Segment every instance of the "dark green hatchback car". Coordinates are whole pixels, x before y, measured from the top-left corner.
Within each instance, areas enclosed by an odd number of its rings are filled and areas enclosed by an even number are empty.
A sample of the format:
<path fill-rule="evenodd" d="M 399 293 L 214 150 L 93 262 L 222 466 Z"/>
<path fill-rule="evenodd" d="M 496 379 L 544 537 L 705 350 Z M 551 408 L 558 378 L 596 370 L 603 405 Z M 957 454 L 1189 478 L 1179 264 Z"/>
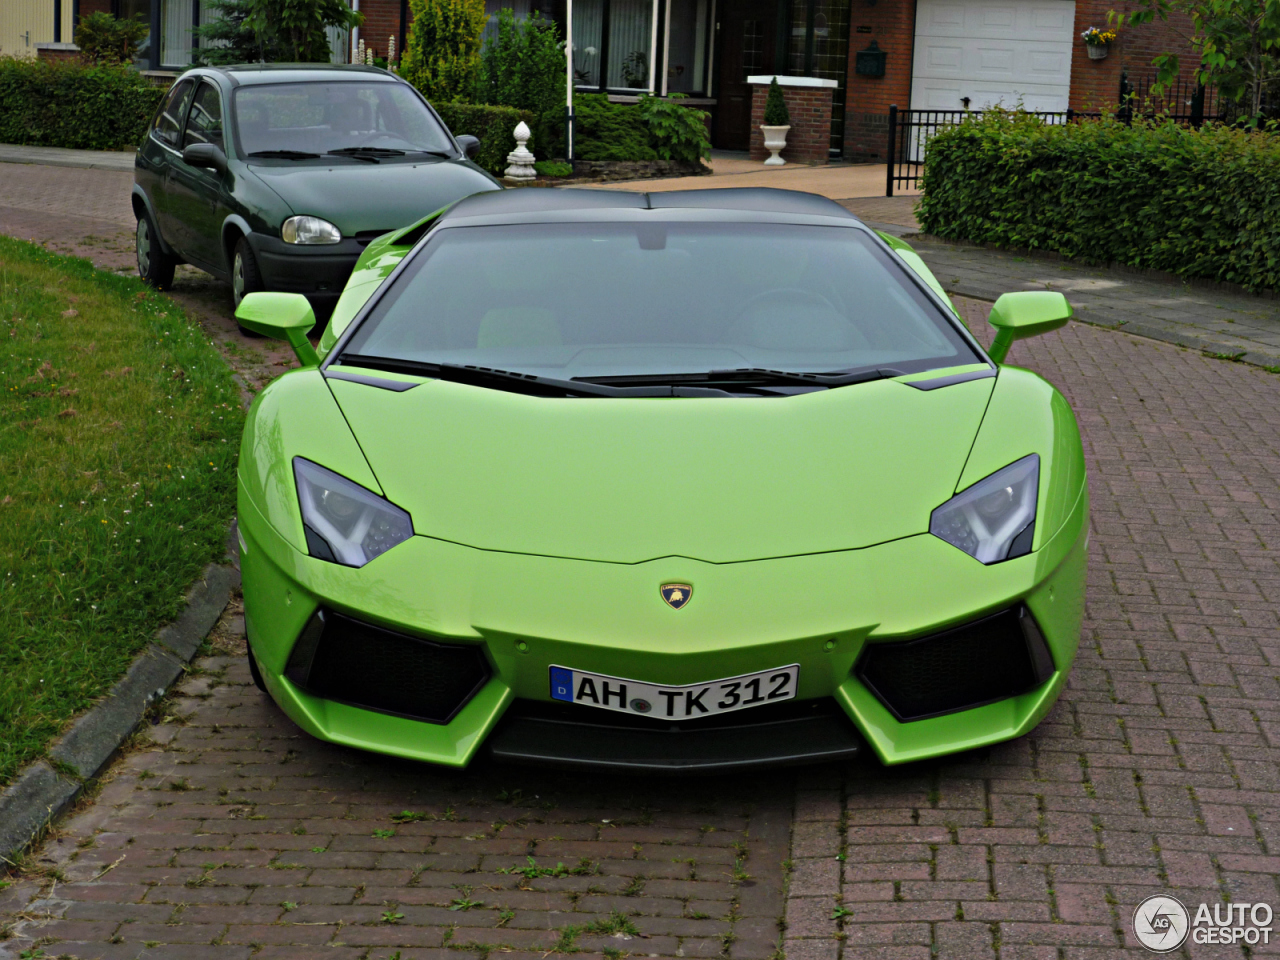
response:
<path fill-rule="evenodd" d="M 395 75 L 372 67 L 292 64 L 197 68 L 182 74 L 162 103 L 137 154 L 132 202 L 137 221 L 136 245 L 139 274 L 157 288 L 171 284 L 176 264 L 186 262 L 231 283 L 236 306 L 249 291 L 272 290 L 303 293 L 322 317 L 332 309 L 362 249 L 372 240 L 472 193 L 500 189 L 498 182 L 469 159 L 479 144 L 473 137 L 454 137 L 418 91 Z"/>

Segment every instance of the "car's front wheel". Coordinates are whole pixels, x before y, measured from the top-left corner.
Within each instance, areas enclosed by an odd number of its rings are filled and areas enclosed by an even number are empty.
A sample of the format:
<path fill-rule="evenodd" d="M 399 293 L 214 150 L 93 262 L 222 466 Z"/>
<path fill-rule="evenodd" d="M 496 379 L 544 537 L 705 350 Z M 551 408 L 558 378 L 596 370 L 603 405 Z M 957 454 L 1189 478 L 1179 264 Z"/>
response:
<path fill-rule="evenodd" d="M 237 242 L 233 252 L 232 279 L 233 308 L 238 309 L 245 296 L 250 293 L 262 291 L 264 287 L 254 253 L 247 240 L 242 236 Z M 248 336 L 255 337 L 260 336 L 242 325 L 239 330 Z"/>
<path fill-rule="evenodd" d="M 138 219 L 135 236 L 135 248 L 138 272 L 143 281 L 154 288 L 163 289 L 170 287 L 173 280 L 177 260 L 162 249 L 158 233 L 149 214 L 144 211 Z"/>

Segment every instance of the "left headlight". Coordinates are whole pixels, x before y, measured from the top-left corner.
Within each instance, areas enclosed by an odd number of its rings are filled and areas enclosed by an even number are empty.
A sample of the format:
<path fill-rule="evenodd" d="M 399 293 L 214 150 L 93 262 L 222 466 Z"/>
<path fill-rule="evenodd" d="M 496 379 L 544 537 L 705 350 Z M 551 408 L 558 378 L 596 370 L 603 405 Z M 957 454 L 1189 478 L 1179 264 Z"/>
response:
<path fill-rule="evenodd" d="M 313 557 L 353 567 L 360 567 L 413 535 L 412 519 L 407 512 L 352 481 L 300 457 L 295 457 L 293 463 L 296 483 L 309 554 Z"/>
<path fill-rule="evenodd" d="M 1033 541 L 1038 489 L 1039 456 L 1032 453 L 974 484 L 934 510 L 931 515 L 930 532 L 985 564 L 990 564 L 1029 553 Z"/>
<path fill-rule="evenodd" d="M 341 232 L 335 225 L 323 219 L 311 216 L 293 216 L 284 221 L 281 230 L 281 237 L 287 243 L 304 245 L 319 244 L 335 244 L 341 241 Z"/>

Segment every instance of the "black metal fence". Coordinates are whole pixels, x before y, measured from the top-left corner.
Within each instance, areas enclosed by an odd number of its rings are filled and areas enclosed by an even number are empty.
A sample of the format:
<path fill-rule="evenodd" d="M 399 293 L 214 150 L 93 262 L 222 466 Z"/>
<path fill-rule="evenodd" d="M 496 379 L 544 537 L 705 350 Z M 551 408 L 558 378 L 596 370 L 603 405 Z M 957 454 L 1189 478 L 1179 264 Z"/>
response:
<path fill-rule="evenodd" d="M 901 110 L 896 106 L 890 106 L 887 151 L 886 196 L 893 197 L 895 187 L 913 188 L 918 184 L 923 168 L 925 144 L 938 130 L 960 124 L 969 118 L 981 118 L 983 111 L 959 110 Z M 1166 116 L 1176 121 L 1198 126 L 1206 120 L 1225 121 L 1227 107 L 1215 90 L 1180 79 L 1157 95 L 1151 93 L 1154 77 L 1130 81 L 1126 72 L 1122 72 L 1116 117 L 1127 124 L 1135 117 Z M 1099 112 L 1079 112 L 1069 110 L 1062 112 L 1024 112 L 1053 126 L 1085 119 L 1097 119 L 1103 115 Z"/>

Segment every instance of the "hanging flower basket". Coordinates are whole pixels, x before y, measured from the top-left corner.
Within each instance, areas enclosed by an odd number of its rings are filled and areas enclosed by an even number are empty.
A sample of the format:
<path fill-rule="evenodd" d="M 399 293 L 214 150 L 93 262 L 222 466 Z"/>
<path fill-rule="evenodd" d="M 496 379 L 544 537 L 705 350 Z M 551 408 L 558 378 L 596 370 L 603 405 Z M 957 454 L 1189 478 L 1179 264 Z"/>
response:
<path fill-rule="evenodd" d="M 1109 53 L 1110 44 L 1117 38 L 1117 32 L 1113 29 L 1102 29 L 1095 27 L 1091 27 L 1081 34 L 1086 45 L 1089 58 L 1093 60 L 1105 59 Z"/>

